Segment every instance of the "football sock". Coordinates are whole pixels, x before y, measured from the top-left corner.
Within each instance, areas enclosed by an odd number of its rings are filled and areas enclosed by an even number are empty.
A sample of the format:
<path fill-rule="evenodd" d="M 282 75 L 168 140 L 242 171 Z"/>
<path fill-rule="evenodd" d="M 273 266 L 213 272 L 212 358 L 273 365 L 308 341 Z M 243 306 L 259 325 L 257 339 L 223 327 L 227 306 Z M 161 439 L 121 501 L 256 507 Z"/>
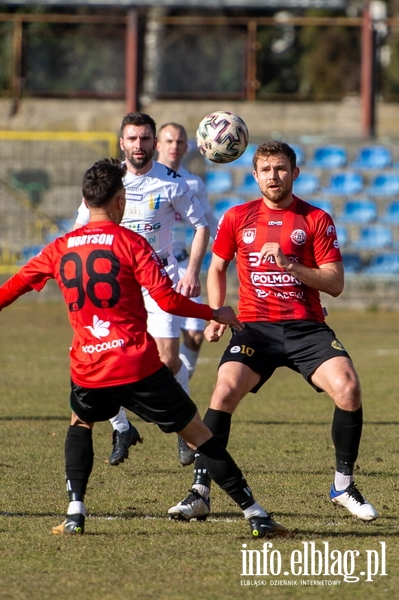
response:
<path fill-rule="evenodd" d="M 182 387 L 186 393 L 189 393 L 189 381 L 188 370 L 183 361 L 180 369 L 177 374 L 174 374 L 175 378 Z"/>
<path fill-rule="evenodd" d="M 194 372 L 199 355 L 199 351 L 190 349 L 182 342 L 179 349 L 179 356 L 182 361 L 186 366 L 188 370 L 189 379 L 191 378 Z"/>
<path fill-rule="evenodd" d="M 244 515 L 246 519 L 256 516 L 263 517 L 267 517 L 268 513 L 256 502 L 254 504 L 244 510 Z"/>
<path fill-rule="evenodd" d="M 65 468 L 67 483 L 67 489 L 71 501 L 82 501 L 86 490 L 88 480 L 92 470 L 94 457 L 92 437 L 92 430 L 81 426 L 69 426 L 65 442 Z"/>
<path fill-rule="evenodd" d="M 334 483 L 334 487 L 336 491 L 339 491 L 344 490 L 351 484 L 353 480 L 353 476 L 351 475 L 346 475 L 337 471 L 335 473 Z"/>
<path fill-rule="evenodd" d="M 223 447 L 227 447 L 230 432 L 232 415 L 226 412 L 209 408 L 208 409 L 204 418 L 204 422 L 212 432 L 215 438 L 219 440 Z M 197 486 L 198 485 L 202 485 L 210 488 L 211 481 L 203 460 L 201 456 L 198 454 L 195 463 L 193 487 L 201 493 Z"/>
<path fill-rule="evenodd" d="M 80 514 L 84 515 L 82 516 L 86 516 L 86 509 L 84 503 L 79 501 L 73 501 L 69 503 L 69 504 L 67 512 L 67 515 Z"/>
<path fill-rule="evenodd" d="M 210 477 L 223 489 L 242 510 L 251 507 L 255 502 L 252 492 L 245 479 L 241 471 L 227 451 L 214 436 L 197 448 L 201 454 Z"/>
<path fill-rule="evenodd" d="M 117 415 L 109 420 L 112 425 L 113 429 L 118 431 L 122 433 L 129 430 L 129 422 L 126 415 L 125 410 L 121 407 Z"/>
<path fill-rule="evenodd" d="M 210 490 L 210 489 L 208 486 L 199 484 L 193 484 L 192 488 L 196 490 L 199 494 L 207 499 L 209 498 Z"/>
<path fill-rule="evenodd" d="M 346 475 L 352 475 L 359 448 L 362 430 L 363 418 L 363 412 L 361 407 L 355 411 L 345 411 L 335 406 L 331 432 L 336 454 L 336 471 Z"/>

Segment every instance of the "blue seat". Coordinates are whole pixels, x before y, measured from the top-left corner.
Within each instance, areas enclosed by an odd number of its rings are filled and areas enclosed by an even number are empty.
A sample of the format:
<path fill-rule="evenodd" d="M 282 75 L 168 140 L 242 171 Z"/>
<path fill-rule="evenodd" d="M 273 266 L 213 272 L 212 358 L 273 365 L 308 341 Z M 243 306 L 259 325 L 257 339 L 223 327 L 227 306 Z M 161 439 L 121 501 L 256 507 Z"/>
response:
<path fill-rule="evenodd" d="M 363 177 L 359 172 L 353 171 L 343 171 L 332 175 L 331 174 L 328 187 L 323 189 L 323 193 L 339 196 L 347 196 L 360 193 L 363 189 Z"/>
<path fill-rule="evenodd" d="M 370 187 L 366 191 L 369 195 L 374 196 L 381 196 L 388 197 L 392 196 L 399 195 L 399 173 L 386 173 L 381 173 L 375 176 L 372 181 Z"/>
<path fill-rule="evenodd" d="M 241 168 L 252 169 L 253 167 L 253 155 L 259 145 L 250 143 L 247 147 L 244 153 L 236 160 L 229 163 L 229 167 L 237 168 Z"/>
<path fill-rule="evenodd" d="M 250 195 L 258 197 L 261 195 L 260 192 L 259 187 L 256 181 L 251 173 L 246 173 L 243 178 L 240 186 L 238 186 L 235 190 L 237 193 L 245 195 Z"/>
<path fill-rule="evenodd" d="M 343 253 L 342 255 L 344 266 L 345 271 L 345 275 L 353 274 L 358 273 L 362 270 L 363 266 L 363 262 L 358 254 L 354 253 Z"/>
<path fill-rule="evenodd" d="M 290 146 L 294 151 L 296 155 L 296 162 L 297 166 L 299 166 L 303 165 L 306 161 L 306 156 L 303 147 L 298 144 L 289 144 Z"/>
<path fill-rule="evenodd" d="M 378 276 L 379 275 L 395 275 L 399 274 L 399 253 L 389 253 L 385 254 L 378 254 L 373 257 L 369 265 L 363 269 L 362 273 L 368 275 Z"/>
<path fill-rule="evenodd" d="M 341 225 L 336 225 L 336 232 L 338 240 L 340 246 L 343 247 L 347 246 L 349 242 L 349 237 L 348 232 L 346 227 Z"/>
<path fill-rule="evenodd" d="M 345 148 L 337 145 L 328 145 L 324 146 L 320 146 L 314 150 L 313 159 L 307 164 L 313 168 L 328 169 L 343 168 L 347 163 L 347 152 Z"/>
<path fill-rule="evenodd" d="M 352 243 L 352 249 L 373 251 L 388 248 L 392 245 L 393 240 L 391 228 L 383 225 L 369 225 L 361 229 L 359 233 L 359 238 Z"/>
<path fill-rule="evenodd" d="M 392 163 L 392 154 L 389 148 L 379 145 L 373 145 L 369 146 L 366 146 L 359 149 L 358 154 L 355 160 L 350 166 L 357 169 L 383 169 L 390 166 Z"/>
<path fill-rule="evenodd" d="M 365 199 L 360 199 L 356 200 L 348 200 L 345 204 L 342 212 L 339 217 L 339 220 L 344 223 L 362 224 L 371 223 L 377 219 L 378 213 L 377 205 L 373 200 Z"/>
<path fill-rule="evenodd" d="M 208 193 L 212 194 L 224 193 L 232 189 L 233 185 L 233 178 L 231 172 L 227 169 L 223 170 L 213 170 L 206 173 L 205 178 L 205 183 Z"/>
<path fill-rule="evenodd" d="M 222 215 L 230 208 L 236 206 L 245 202 L 245 199 L 237 196 L 232 196 L 230 197 L 226 197 L 218 199 L 213 205 L 213 209 L 215 217 L 219 220 Z M 259 187 L 258 190 L 259 192 Z"/>
<path fill-rule="evenodd" d="M 328 213 L 332 216 L 334 211 L 332 201 L 328 199 L 320 199 L 318 198 L 316 199 L 313 198 L 309 200 L 309 203 L 323 210 Z"/>
<path fill-rule="evenodd" d="M 298 177 L 294 182 L 293 187 L 293 193 L 299 196 L 314 194 L 320 187 L 320 180 L 317 174 L 311 171 L 301 171 Z"/>
<path fill-rule="evenodd" d="M 381 222 L 386 223 L 395 224 L 399 224 L 399 200 L 394 200 L 388 204 L 385 210 L 385 212 L 381 217 Z"/>

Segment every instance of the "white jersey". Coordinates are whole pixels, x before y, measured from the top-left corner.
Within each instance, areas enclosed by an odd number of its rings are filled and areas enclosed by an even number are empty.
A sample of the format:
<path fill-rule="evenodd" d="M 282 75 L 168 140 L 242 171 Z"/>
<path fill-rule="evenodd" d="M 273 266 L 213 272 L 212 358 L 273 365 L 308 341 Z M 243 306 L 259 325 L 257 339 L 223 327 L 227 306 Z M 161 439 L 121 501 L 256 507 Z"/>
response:
<path fill-rule="evenodd" d="M 185 167 L 181 165 L 178 170 L 178 173 L 184 177 L 193 193 L 199 201 L 203 209 L 207 221 L 210 228 L 211 237 L 215 236 L 217 228 L 217 220 L 214 216 L 209 201 L 205 185 L 202 178 L 188 171 Z M 186 226 L 184 220 L 179 212 L 175 212 L 175 221 L 172 232 L 173 242 L 173 251 L 176 257 L 187 249 L 186 232 Z"/>
<path fill-rule="evenodd" d="M 124 184 L 126 191 L 126 204 L 123 218 L 121 224 L 146 238 L 162 260 L 173 256 L 172 237 L 172 229 L 175 219 L 175 215 L 177 211 L 194 230 L 208 225 L 203 208 L 186 181 L 180 174 L 160 163 L 153 161 L 153 167 L 143 175 L 137 175 L 127 172 L 124 178 Z M 83 200 L 78 211 L 76 222 L 84 226 L 89 220 L 89 212 Z"/>

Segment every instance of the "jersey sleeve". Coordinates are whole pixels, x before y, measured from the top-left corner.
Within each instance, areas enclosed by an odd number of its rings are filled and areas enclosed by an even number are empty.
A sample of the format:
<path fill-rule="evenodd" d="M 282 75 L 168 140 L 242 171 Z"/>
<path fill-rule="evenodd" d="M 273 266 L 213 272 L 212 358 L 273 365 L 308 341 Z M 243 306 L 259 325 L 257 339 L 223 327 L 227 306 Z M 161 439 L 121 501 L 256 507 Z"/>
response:
<path fill-rule="evenodd" d="M 219 221 L 217 230 L 212 249 L 213 252 L 221 258 L 225 260 L 231 261 L 234 257 L 237 250 L 237 246 L 236 237 L 234 231 L 235 213 L 234 208 L 231 208 L 223 215 Z"/>
<path fill-rule="evenodd" d="M 196 192 L 196 196 L 202 207 L 210 230 L 211 237 L 215 238 L 217 227 L 218 222 L 214 214 L 209 201 L 205 185 L 201 178 L 198 176 L 198 188 Z"/>
<path fill-rule="evenodd" d="M 76 223 L 80 225 L 85 225 L 89 222 L 90 218 L 90 214 L 88 208 L 82 199 L 81 203 L 79 207 L 78 212 L 76 219 Z"/>
<path fill-rule="evenodd" d="M 208 226 L 208 223 L 205 216 L 204 211 L 199 201 L 192 191 L 184 179 L 184 183 L 178 183 L 175 195 L 171 200 L 173 207 L 192 228 L 195 229 Z"/>
<path fill-rule="evenodd" d="M 330 215 L 324 211 L 320 210 L 319 218 L 315 220 L 314 247 L 314 255 L 317 265 L 321 265 L 331 262 L 338 262 L 342 261 L 342 256 L 339 247 L 335 225 Z"/>

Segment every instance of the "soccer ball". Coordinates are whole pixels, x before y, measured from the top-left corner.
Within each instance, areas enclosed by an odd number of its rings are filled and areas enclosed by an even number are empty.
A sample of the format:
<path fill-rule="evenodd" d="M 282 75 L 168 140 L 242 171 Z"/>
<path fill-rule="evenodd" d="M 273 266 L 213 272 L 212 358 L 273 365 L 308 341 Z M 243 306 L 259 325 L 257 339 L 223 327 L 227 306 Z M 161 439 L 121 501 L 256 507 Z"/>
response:
<path fill-rule="evenodd" d="M 244 121 L 236 114 L 224 111 L 216 111 L 204 117 L 199 124 L 196 134 L 196 142 L 200 152 L 209 160 L 216 163 L 229 163 L 239 158 L 247 148 L 249 135 L 247 127 Z"/>

